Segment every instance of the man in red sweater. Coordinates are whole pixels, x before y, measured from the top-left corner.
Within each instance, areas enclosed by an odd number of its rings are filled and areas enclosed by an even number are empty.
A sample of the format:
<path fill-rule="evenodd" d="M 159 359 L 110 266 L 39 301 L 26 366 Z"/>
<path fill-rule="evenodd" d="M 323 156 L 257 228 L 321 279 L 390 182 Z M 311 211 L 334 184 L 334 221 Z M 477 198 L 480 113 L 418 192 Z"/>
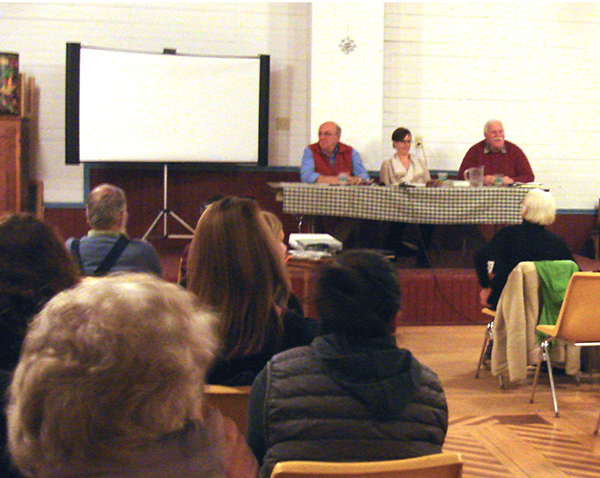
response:
<path fill-rule="evenodd" d="M 465 155 L 458 173 L 458 179 L 464 179 L 464 173 L 468 168 L 484 166 L 484 185 L 493 185 L 497 176 L 501 175 L 503 185 L 519 182 L 525 183 L 534 181 L 535 177 L 528 160 L 523 151 L 515 144 L 505 140 L 505 135 L 502 123 L 495 118 L 487 122 L 484 127 L 484 140 L 472 146 Z"/>

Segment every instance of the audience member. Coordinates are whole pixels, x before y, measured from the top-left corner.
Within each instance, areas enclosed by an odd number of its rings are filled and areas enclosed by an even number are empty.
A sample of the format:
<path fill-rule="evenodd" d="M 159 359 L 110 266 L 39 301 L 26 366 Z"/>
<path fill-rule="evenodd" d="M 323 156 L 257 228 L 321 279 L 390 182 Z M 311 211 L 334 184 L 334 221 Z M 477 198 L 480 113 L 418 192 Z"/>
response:
<path fill-rule="evenodd" d="M 319 139 L 317 143 L 309 145 L 304 151 L 301 163 L 301 181 L 307 183 L 325 183 L 336 184 L 340 183 L 340 175 L 347 175 L 342 181 L 351 184 L 359 184 L 369 180 L 369 175 L 363 164 L 359 153 L 352 147 L 340 142 L 341 132 L 340 126 L 330 121 L 322 124 L 319 129 L 318 135 Z"/>
<path fill-rule="evenodd" d="M 574 260 L 573 255 L 564 241 L 544 227 L 550 225 L 555 221 L 556 207 L 554 200 L 549 192 L 538 189 L 533 189 L 525 197 L 522 203 L 521 214 L 523 220 L 520 224 L 506 227 L 498 231 L 493 238 L 475 254 L 475 266 L 479 281 L 482 288 L 480 295 L 481 304 L 494 310 L 510 273 L 519 262 L 526 261 L 565 260 Z M 494 261 L 493 272 L 491 277 L 488 268 L 488 261 Z"/>
<path fill-rule="evenodd" d="M 401 184 L 426 184 L 431 178 L 425 158 L 410 154 L 412 139 L 411 132 L 405 128 L 396 128 L 392 135 L 392 144 L 396 152 L 391 158 L 382 162 L 380 173 L 380 181 L 387 186 L 397 186 Z M 418 267 L 429 267 L 427 252 L 430 245 L 435 226 L 430 224 L 419 224 L 419 241 L 416 262 Z M 402 239 L 406 223 L 393 222 L 389 224 L 388 236 L 397 258 L 403 256 L 412 255 L 412 250 L 405 245 Z"/>
<path fill-rule="evenodd" d="M 197 295 L 202 303 L 214 309 L 220 317 L 219 331 L 222 344 L 218 359 L 208 374 L 208 382 L 213 384 L 234 385 L 250 385 L 256 375 L 276 352 L 308 343 L 315 337 L 315 321 L 295 314 L 285 314 L 290 288 L 290 282 L 280 249 L 265 221 L 257 204 L 248 198 L 226 197 L 209 206 L 199 219 L 191 245 L 188 263 L 188 289 Z"/>
<path fill-rule="evenodd" d="M 32 323 L 11 385 L 8 412 L 10 453 L 19 469 L 28 477 L 142 477 L 149 478 L 222 477 L 229 476 L 253 478 L 257 472 L 256 461 L 233 422 L 205 404 L 203 394 L 204 375 L 212 360 L 217 346 L 214 315 L 200 309 L 195 296 L 151 274 L 122 273 L 108 277 L 87 279 L 77 286 L 54 297 Z"/>
<path fill-rule="evenodd" d="M 458 173 L 458 179 L 464 179 L 464 174 L 467 169 L 480 166 L 484 166 L 484 185 L 494 185 L 496 175 L 502 175 L 502 184 L 507 185 L 516 182 L 526 183 L 534 181 L 535 177 L 528 160 L 523 151 L 515 144 L 505 140 L 505 133 L 501 120 L 491 119 L 484 126 L 484 140 L 472 146 L 465 155 Z"/>
<path fill-rule="evenodd" d="M 409 350 L 397 348 L 394 335 L 395 319 L 400 307 L 400 284 L 396 271 L 382 255 L 373 251 L 354 250 L 345 252 L 325 265 L 317 281 L 316 303 L 324 335 L 315 339 L 311 345 L 288 350 L 273 357 L 257 377 L 251 390 L 247 441 L 261 464 L 260 478 L 268 478 L 276 462 L 288 460 L 347 461 L 387 460 L 413 457 L 441 452 L 448 425 L 447 403 L 441 384 L 435 373 L 417 361 Z"/>
<path fill-rule="evenodd" d="M 288 251 L 287 246 L 284 241 L 285 235 L 282 222 L 276 214 L 270 211 L 261 210 L 261 213 L 276 241 L 280 248 L 283 259 L 286 262 L 288 255 Z M 290 292 L 288 300 L 287 309 L 286 313 L 290 313 L 294 311 L 303 316 L 303 308 L 300 302 L 292 292 Z"/>
<path fill-rule="evenodd" d="M 177 283 L 185 288 L 187 285 L 187 266 L 191 242 L 185 246 L 181 256 L 180 260 Z M 217 195 L 210 198 L 201 205 L 198 217 L 200 217 L 209 205 L 225 196 Z"/>
<path fill-rule="evenodd" d="M 0 476 L 7 478 L 21 476 L 11 466 L 6 450 L 5 392 L 13 371 L 17 364 L 28 324 L 49 299 L 59 292 L 76 284 L 79 279 L 78 271 L 62 241 L 49 225 L 29 214 L 13 214 L 9 213 L 0 218 L 0 400 L 2 407 L 0 466 Z"/>
<path fill-rule="evenodd" d="M 70 238 L 67 242 L 67 247 L 79 265 L 84 275 L 91 276 L 100 276 L 119 271 L 136 272 L 150 272 L 162 277 L 162 267 L 157 252 L 150 243 L 142 240 L 128 238 L 126 231 L 128 216 L 125 193 L 118 187 L 108 184 L 102 184 L 93 189 L 88 198 L 86 214 L 88 223 L 91 229 L 86 236 L 80 239 Z"/>

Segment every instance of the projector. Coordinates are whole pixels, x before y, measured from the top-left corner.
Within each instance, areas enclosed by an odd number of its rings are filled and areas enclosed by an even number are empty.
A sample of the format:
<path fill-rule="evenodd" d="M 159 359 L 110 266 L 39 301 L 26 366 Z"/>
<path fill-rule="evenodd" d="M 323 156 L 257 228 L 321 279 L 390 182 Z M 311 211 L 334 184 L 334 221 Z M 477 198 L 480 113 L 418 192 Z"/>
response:
<path fill-rule="evenodd" d="M 316 251 L 334 253 L 338 252 L 342 250 L 343 244 L 332 236 L 328 234 L 307 234 L 297 233 L 295 234 L 290 234 L 289 241 L 289 247 L 298 251 Z"/>

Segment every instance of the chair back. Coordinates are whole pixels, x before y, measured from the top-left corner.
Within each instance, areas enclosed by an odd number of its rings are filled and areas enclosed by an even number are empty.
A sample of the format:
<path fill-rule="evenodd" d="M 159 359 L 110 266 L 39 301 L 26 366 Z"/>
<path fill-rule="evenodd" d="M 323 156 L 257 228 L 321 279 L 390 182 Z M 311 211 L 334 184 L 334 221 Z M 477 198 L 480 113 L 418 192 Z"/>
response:
<path fill-rule="evenodd" d="M 556 326 L 557 330 L 556 336 L 572 343 L 581 342 L 600 342 L 600 273 L 592 272 L 576 272 L 571 277 L 559 315 Z"/>
<path fill-rule="evenodd" d="M 237 386 L 237 387 L 217 385 L 205 385 L 205 395 L 207 403 L 213 406 L 219 410 L 221 414 L 232 419 L 235 423 L 241 434 L 245 435 L 247 427 L 249 397 L 251 388 L 250 386 Z"/>
<path fill-rule="evenodd" d="M 280 462 L 276 464 L 271 474 L 271 478 L 458 478 L 462 476 L 463 463 L 460 453 L 441 453 L 414 458 L 386 461 L 343 463 L 304 461 L 294 461 Z"/>

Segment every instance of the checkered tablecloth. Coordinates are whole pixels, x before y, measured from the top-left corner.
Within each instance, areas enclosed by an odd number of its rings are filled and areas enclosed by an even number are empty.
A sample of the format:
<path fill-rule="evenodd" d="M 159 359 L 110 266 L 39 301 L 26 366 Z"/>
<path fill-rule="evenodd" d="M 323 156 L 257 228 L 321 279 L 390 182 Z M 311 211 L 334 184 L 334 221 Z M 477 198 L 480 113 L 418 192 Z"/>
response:
<path fill-rule="evenodd" d="M 522 188 L 498 187 L 442 187 L 438 188 L 420 187 L 348 186 L 338 186 L 296 183 L 280 183 L 283 193 L 283 212 L 291 214 L 313 216 L 333 216 L 385 221 L 427 224 L 515 224 L 521 222 L 520 203 L 529 190 Z"/>

